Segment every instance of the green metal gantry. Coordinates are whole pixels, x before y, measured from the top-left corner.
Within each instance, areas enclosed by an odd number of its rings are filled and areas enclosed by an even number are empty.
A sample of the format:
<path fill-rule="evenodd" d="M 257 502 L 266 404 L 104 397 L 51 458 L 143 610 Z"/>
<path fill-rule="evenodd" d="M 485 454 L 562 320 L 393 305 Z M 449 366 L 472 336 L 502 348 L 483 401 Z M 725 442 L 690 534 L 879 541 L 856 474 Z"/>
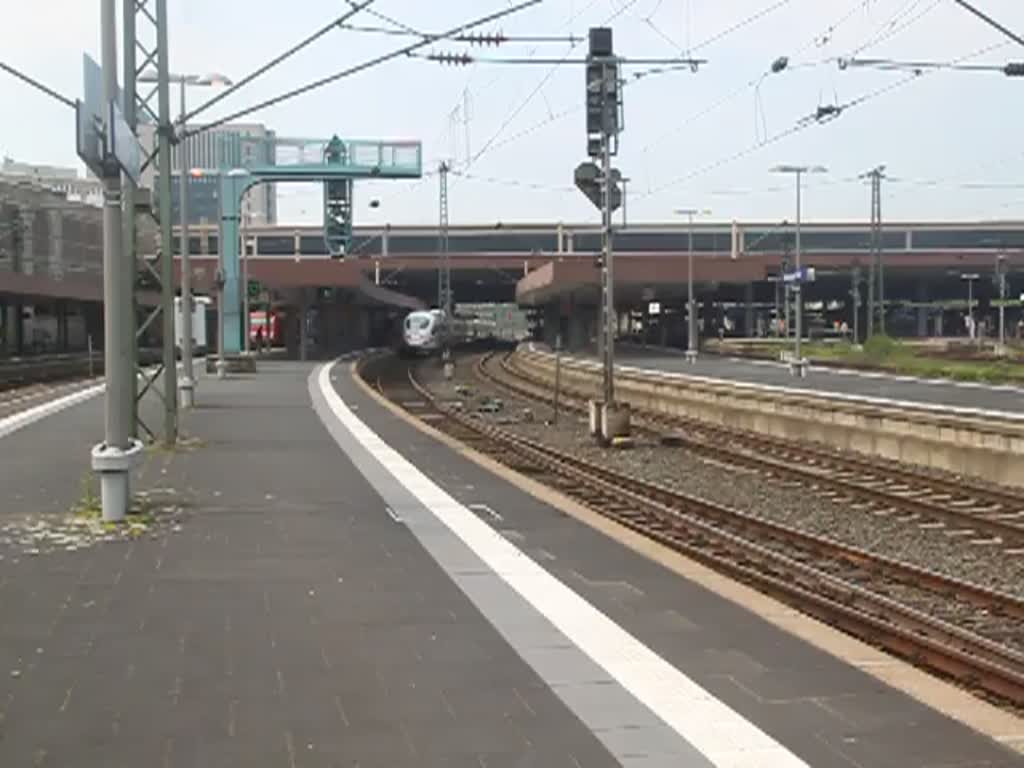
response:
<path fill-rule="evenodd" d="M 242 195 L 250 188 L 261 183 L 304 182 L 325 182 L 325 240 L 332 257 L 343 257 L 351 241 L 353 181 L 357 179 L 417 179 L 422 177 L 422 144 L 417 141 L 342 140 L 335 136 L 327 144 L 322 163 L 270 166 L 225 170 L 220 173 L 221 222 L 220 227 L 220 258 L 223 304 L 220 333 L 225 354 L 238 354 L 242 348 L 242 331 L 239 248 L 239 232 Z"/>

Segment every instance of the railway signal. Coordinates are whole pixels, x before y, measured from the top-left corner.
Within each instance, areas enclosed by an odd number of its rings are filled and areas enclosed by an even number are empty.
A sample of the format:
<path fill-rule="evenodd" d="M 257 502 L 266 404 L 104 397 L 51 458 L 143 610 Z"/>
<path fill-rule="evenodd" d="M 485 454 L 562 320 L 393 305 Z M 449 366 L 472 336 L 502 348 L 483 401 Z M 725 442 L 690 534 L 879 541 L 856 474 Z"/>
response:
<path fill-rule="evenodd" d="M 592 403 L 592 431 L 608 442 L 629 434 L 629 411 L 616 407 L 614 394 L 614 345 L 615 327 L 612 214 L 622 203 L 621 173 L 611 167 L 611 158 L 618 151 L 618 136 L 622 128 L 621 112 L 622 108 L 619 60 L 614 54 L 612 29 L 608 28 L 591 28 L 589 32 L 589 51 L 585 64 L 585 91 L 587 155 L 601 163 L 585 162 L 576 168 L 575 183 L 584 195 L 602 210 L 601 287 L 601 322 L 599 332 L 599 349 L 602 357 L 603 377 L 603 404 Z"/>

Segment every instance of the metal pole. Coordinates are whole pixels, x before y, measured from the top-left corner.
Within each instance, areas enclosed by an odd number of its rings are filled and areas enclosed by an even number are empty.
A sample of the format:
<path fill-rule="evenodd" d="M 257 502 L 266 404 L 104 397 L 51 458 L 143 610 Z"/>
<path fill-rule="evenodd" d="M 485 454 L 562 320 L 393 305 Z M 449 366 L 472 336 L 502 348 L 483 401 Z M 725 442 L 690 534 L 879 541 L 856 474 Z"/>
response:
<path fill-rule="evenodd" d="M 249 301 L 248 278 L 248 250 L 247 223 L 249 211 L 248 189 L 243 194 L 243 203 L 241 220 L 240 224 L 241 232 L 242 264 L 242 278 L 241 283 L 242 287 L 243 321 L 243 349 L 245 354 L 250 354 Z"/>
<path fill-rule="evenodd" d="M 1005 264 L 1001 256 L 997 263 L 999 271 L 999 293 L 1000 297 L 999 318 L 999 339 L 1000 355 L 1005 348 L 1005 311 L 1006 285 Z"/>
<path fill-rule="evenodd" d="M 853 344 L 859 344 L 859 290 L 860 268 L 855 266 L 852 273 L 852 279 L 851 294 L 853 310 L 852 326 L 853 330 Z"/>
<path fill-rule="evenodd" d="M 602 230 L 603 270 L 604 274 L 603 331 L 605 336 L 603 370 L 604 400 L 607 406 L 614 406 L 614 352 L 613 347 L 614 341 L 613 250 L 611 234 L 611 182 L 610 137 L 606 129 L 602 138 L 602 207 L 603 217 Z M 603 75 L 607 78 L 607 67 Z"/>
<path fill-rule="evenodd" d="M 968 278 L 968 309 L 969 325 L 970 339 L 977 339 L 977 330 L 974 322 L 973 313 L 973 279 Z"/>
<path fill-rule="evenodd" d="M 124 302 L 122 274 L 124 270 L 121 198 L 121 179 L 119 171 L 107 170 L 104 179 L 103 236 L 104 350 L 106 395 L 103 443 L 92 449 L 92 467 L 100 473 L 103 517 L 108 520 L 120 520 L 126 514 L 129 504 L 129 487 L 130 465 L 123 459 L 132 445 L 127 415 L 132 404 L 127 366 L 129 361 L 128 338 L 125 333 L 127 307 Z M 108 104 L 117 98 L 117 53 L 115 0 L 101 0 L 101 31 L 104 103 Z"/>
<path fill-rule="evenodd" d="M 691 211 L 688 215 L 688 347 L 687 356 L 690 362 L 695 362 L 697 354 L 697 334 L 693 274 L 693 215 Z"/>
<path fill-rule="evenodd" d="M 123 269 L 121 191 L 121 179 L 119 171 L 107 175 L 104 180 L 105 200 L 103 222 L 104 258 L 103 271 L 104 291 L 105 375 L 107 396 L 105 422 L 105 439 L 108 446 L 124 449 L 128 447 L 130 437 L 124 404 L 130 396 L 128 389 L 128 372 L 124 370 L 127 354 L 127 340 L 123 331 L 126 325 L 124 318 L 128 308 L 124 305 L 120 279 Z M 102 56 L 104 95 L 105 105 L 117 98 L 117 70 L 116 13 L 114 0 L 102 0 Z"/>
<path fill-rule="evenodd" d="M 125 268 L 121 271 L 123 283 L 122 289 L 126 309 L 124 316 L 127 349 L 126 372 L 128 397 L 123 405 L 130 436 L 134 438 L 138 436 L 137 404 L 138 380 L 137 372 L 138 360 L 137 315 L 135 301 L 135 282 L 138 271 L 137 261 L 136 206 L 136 186 L 129 176 L 123 176 L 123 227 Z M 122 5 L 123 21 L 123 109 L 126 122 L 134 133 L 137 129 L 137 71 L 136 0 L 124 0 Z"/>
<path fill-rule="evenodd" d="M 801 183 L 802 171 L 796 170 L 797 200 L 795 246 L 796 271 L 797 277 L 794 287 L 794 293 L 796 302 L 795 311 L 796 315 L 795 328 L 796 333 L 795 350 L 796 363 L 802 376 L 803 365 L 801 345 L 802 339 L 802 291 L 801 268 Z"/>
<path fill-rule="evenodd" d="M 171 447 L 177 443 L 177 399 L 175 395 L 177 384 L 174 317 L 174 285 L 172 231 L 170 134 L 172 129 L 169 87 L 167 28 L 167 0 L 157 0 L 158 72 L 159 81 L 158 86 L 159 118 L 161 127 L 159 144 L 160 208 L 160 223 L 162 250 L 161 267 L 161 299 L 163 327 L 164 403 L 164 444 Z"/>
<path fill-rule="evenodd" d="M 182 355 L 183 374 L 179 383 L 180 401 L 183 408 L 193 408 L 195 383 L 193 359 L 193 305 L 191 283 L 190 241 L 188 211 L 189 160 L 188 139 L 183 139 L 178 143 L 179 161 L 179 204 L 180 224 L 179 228 L 181 257 Z M 186 82 L 183 76 L 180 82 L 180 130 L 184 133 L 186 126 L 184 120 L 187 113 L 186 104 Z"/>

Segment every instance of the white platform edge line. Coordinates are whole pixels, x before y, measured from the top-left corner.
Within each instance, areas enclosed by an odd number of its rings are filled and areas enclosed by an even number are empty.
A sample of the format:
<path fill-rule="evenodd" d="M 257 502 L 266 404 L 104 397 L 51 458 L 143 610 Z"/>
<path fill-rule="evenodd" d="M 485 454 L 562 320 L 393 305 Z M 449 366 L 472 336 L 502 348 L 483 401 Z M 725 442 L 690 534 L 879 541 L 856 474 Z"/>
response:
<path fill-rule="evenodd" d="M 5 437 L 18 430 L 41 419 L 84 401 L 88 400 L 104 391 L 106 385 L 98 384 L 40 404 L 22 411 L 0 419 L 0 438 Z"/>
<path fill-rule="evenodd" d="M 455 500 L 383 440 L 350 410 L 331 384 L 330 375 L 335 363 L 322 365 L 318 378 L 321 393 L 334 415 L 377 461 L 499 576 L 598 665 L 715 765 L 743 768 L 810 768 L 805 762 L 671 665 L 518 549 L 466 507 Z"/>

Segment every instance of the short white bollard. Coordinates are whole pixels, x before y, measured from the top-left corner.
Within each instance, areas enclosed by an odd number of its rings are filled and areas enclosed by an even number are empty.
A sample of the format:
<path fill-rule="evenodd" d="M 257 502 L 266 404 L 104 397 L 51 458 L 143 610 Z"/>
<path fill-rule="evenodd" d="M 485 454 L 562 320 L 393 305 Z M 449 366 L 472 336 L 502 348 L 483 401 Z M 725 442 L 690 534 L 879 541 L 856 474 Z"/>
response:
<path fill-rule="evenodd" d="M 194 395 L 195 383 L 192 379 L 186 378 L 182 378 L 179 382 L 179 402 L 181 407 L 186 409 L 194 407 Z"/>

